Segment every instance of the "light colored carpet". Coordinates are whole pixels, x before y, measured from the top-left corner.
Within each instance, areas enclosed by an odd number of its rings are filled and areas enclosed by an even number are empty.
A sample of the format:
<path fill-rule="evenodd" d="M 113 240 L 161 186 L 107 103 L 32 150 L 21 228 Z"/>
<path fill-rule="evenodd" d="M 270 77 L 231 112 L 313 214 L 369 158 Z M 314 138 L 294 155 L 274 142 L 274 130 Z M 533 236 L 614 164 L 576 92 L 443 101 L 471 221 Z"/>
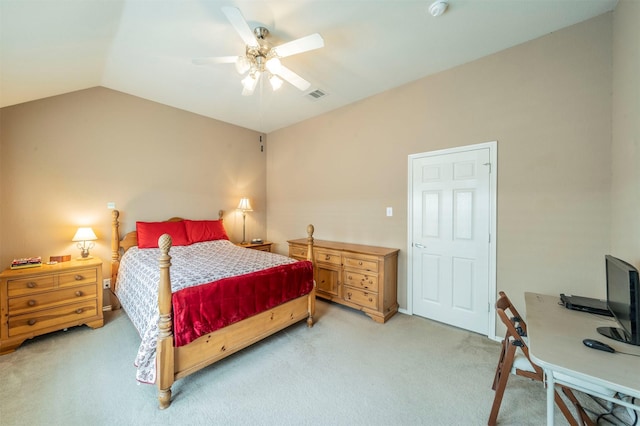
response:
<path fill-rule="evenodd" d="M 26 341 L 16 352 L 0 357 L 0 425 L 169 425 L 253 424 L 257 425 L 485 425 L 494 396 L 491 386 L 500 347 L 488 338 L 418 317 L 399 314 L 383 325 L 374 322 L 362 313 L 334 304 L 318 301 L 315 327 L 310 329 L 302 322 L 174 384 L 172 405 L 166 410 L 157 409 L 156 386 L 137 384 L 132 363 L 140 339 L 124 311 L 106 312 L 105 327 L 94 330 L 81 326 Z M 545 423 L 545 391 L 542 384 L 511 376 L 498 420 L 501 425 L 541 425 Z M 567 424 L 562 416 L 556 412 L 557 425 Z"/>

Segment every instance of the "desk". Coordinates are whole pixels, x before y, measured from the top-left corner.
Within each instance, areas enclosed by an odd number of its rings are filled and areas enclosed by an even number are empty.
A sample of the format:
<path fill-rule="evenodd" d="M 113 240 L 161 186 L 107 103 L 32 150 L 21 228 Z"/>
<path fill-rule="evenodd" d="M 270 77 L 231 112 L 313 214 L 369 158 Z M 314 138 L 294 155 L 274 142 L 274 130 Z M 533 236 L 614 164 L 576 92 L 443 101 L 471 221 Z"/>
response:
<path fill-rule="evenodd" d="M 611 353 L 588 348 L 581 341 L 586 338 L 596 339 L 606 343 L 616 350 L 640 355 L 640 346 L 635 346 L 615 341 L 599 334 L 595 329 L 599 326 L 613 326 L 615 319 L 571 310 L 559 305 L 559 297 L 526 292 L 525 296 L 527 331 L 529 338 L 529 346 L 531 359 L 544 369 L 547 382 L 547 425 L 553 425 L 554 411 L 554 384 L 561 384 L 610 401 L 614 400 L 591 389 L 576 386 L 562 380 L 562 374 L 627 395 L 640 399 L 640 357 L 627 355 L 620 353 Z M 615 403 L 640 410 L 640 406 L 635 406 L 616 399 Z"/>

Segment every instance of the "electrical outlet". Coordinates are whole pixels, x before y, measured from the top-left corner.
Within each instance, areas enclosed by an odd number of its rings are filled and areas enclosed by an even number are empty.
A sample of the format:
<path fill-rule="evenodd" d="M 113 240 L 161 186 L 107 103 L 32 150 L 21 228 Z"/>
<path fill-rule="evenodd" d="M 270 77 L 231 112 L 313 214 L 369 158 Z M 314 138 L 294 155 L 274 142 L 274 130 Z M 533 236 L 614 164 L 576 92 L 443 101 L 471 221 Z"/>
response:
<path fill-rule="evenodd" d="M 107 279 L 103 279 L 103 289 L 109 289 L 111 286 L 111 279 L 109 278 L 105 278 Z"/>

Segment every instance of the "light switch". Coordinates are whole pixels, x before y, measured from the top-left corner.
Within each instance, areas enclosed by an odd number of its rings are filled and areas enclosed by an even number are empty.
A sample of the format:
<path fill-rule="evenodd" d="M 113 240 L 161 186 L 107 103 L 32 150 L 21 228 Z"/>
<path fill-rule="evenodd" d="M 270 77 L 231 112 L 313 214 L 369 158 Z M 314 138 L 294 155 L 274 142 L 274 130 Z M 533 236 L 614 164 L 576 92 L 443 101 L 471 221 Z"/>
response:
<path fill-rule="evenodd" d="M 386 210 L 386 216 L 389 217 L 393 216 L 393 208 L 391 207 L 387 207 Z"/>
<path fill-rule="evenodd" d="M 115 209 L 115 202 L 108 202 L 107 204 L 107 208 L 110 209 Z"/>

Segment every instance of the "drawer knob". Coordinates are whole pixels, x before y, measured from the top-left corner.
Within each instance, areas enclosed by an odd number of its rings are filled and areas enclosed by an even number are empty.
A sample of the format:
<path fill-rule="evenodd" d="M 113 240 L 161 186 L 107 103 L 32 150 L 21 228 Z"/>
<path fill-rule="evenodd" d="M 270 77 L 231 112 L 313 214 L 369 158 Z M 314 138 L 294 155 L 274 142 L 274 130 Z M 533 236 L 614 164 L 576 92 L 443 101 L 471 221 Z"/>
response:
<path fill-rule="evenodd" d="M 363 262 L 361 261 L 358 262 L 359 265 L 363 265 Z"/>
<path fill-rule="evenodd" d="M 37 286 L 36 282 L 29 282 L 26 284 L 28 288 L 35 288 Z"/>
<path fill-rule="evenodd" d="M 330 255 L 326 255 L 325 258 L 326 261 L 329 261 L 330 259 Z"/>
<path fill-rule="evenodd" d="M 28 306 L 32 307 L 36 305 L 36 301 L 34 300 L 30 300 L 27 302 Z"/>
<path fill-rule="evenodd" d="M 80 314 L 83 312 L 83 308 L 80 308 L 76 309 L 75 313 Z"/>
<path fill-rule="evenodd" d="M 76 274 L 74 278 L 76 281 L 80 281 L 84 279 L 84 277 L 82 275 L 78 274 Z"/>
<path fill-rule="evenodd" d="M 350 292 L 347 293 L 348 299 L 351 299 L 352 295 L 352 293 Z"/>
<path fill-rule="evenodd" d="M 82 291 L 79 291 L 79 290 L 75 292 L 75 294 L 78 298 L 79 297 L 83 295 Z"/>
<path fill-rule="evenodd" d="M 37 319 L 29 319 L 28 321 L 28 325 L 31 326 L 35 325 L 37 321 L 35 320 Z"/>

